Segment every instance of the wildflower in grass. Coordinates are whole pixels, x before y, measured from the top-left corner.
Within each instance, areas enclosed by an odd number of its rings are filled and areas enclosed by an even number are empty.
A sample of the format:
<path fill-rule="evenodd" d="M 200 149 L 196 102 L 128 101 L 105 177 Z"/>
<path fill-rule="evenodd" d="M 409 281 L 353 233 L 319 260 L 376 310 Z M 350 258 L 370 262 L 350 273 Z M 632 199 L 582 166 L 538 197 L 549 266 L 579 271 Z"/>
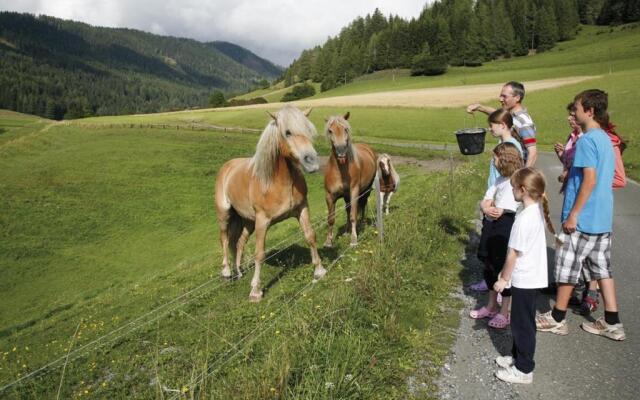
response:
<path fill-rule="evenodd" d="M 280 331 L 278 330 L 275 331 L 276 334 L 280 334 Z"/>
<path fill-rule="evenodd" d="M 353 379 L 353 375 L 351 374 L 346 374 L 344 378 L 345 382 L 349 382 Z"/>
<path fill-rule="evenodd" d="M 262 314 L 261 319 L 265 319 L 266 317 L 267 316 L 263 315 Z"/>
<path fill-rule="evenodd" d="M 182 391 L 182 393 L 187 393 L 189 390 L 190 389 L 186 386 L 183 386 Z"/>
<path fill-rule="evenodd" d="M 325 382 L 325 388 L 330 390 L 334 388 L 335 386 L 333 382 Z"/>
<path fill-rule="evenodd" d="M 270 389 L 271 392 L 276 392 L 276 389 L 272 387 Z"/>

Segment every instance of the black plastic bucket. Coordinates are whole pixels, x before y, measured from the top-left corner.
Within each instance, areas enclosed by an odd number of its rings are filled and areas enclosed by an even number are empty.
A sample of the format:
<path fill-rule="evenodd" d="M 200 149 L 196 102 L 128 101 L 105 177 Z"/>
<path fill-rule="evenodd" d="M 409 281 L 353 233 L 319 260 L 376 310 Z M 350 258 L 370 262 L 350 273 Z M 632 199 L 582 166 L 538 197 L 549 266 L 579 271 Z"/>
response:
<path fill-rule="evenodd" d="M 484 149 L 486 129 L 482 128 L 467 128 L 456 131 L 456 137 L 459 147 L 461 153 L 465 155 L 474 155 L 482 153 Z"/>

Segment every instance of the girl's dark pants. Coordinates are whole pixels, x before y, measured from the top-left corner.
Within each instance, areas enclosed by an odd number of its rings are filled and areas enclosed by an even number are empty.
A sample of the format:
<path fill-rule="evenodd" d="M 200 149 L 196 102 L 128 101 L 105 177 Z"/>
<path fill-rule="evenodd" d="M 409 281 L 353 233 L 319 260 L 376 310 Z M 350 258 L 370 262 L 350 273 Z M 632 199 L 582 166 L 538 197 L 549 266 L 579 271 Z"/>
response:
<path fill-rule="evenodd" d="M 524 373 L 529 373 L 533 371 L 535 366 L 534 357 L 536 342 L 536 326 L 535 322 L 536 308 L 536 301 L 538 289 L 523 289 L 512 287 L 511 290 L 512 295 L 511 312 L 511 331 L 513 340 L 512 355 L 515 361 L 515 365 L 518 370 Z"/>
<path fill-rule="evenodd" d="M 485 265 L 484 272 L 484 279 L 491 291 L 496 282 L 506 260 L 508 245 L 511 229 L 515 219 L 515 213 L 509 212 L 505 212 L 501 217 L 496 220 L 492 221 L 483 218 L 483 224 L 478 254 L 478 258 L 483 261 Z M 505 289 L 502 293 L 502 297 L 508 297 L 512 295 L 510 289 Z"/>

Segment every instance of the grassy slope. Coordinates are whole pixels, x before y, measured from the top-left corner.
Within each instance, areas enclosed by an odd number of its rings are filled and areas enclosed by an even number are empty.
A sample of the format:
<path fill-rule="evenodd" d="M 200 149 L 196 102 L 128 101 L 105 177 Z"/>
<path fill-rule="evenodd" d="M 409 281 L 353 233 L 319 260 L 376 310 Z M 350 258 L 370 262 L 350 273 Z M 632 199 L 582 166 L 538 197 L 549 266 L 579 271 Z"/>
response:
<path fill-rule="evenodd" d="M 6 110 L 0 110 L 0 148 L 7 143 L 19 139 L 23 136 L 34 133 L 47 126 L 52 121 L 35 116 L 23 114 Z"/>
<path fill-rule="evenodd" d="M 236 96 L 235 99 L 250 99 L 258 97 L 264 97 L 269 103 L 276 102 L 280 102 L 283 96 L 288 92 L 292 90 L 295 85 L 284 87 L 282 82 L 274 86 L 266 89 L 262 89 L 250 92 L 240 96 Z M 315 87 L 316 93 L 320 93 L 320 83 L 308 82 Z"/>
<path fill-rule="evenodd" d="M 102 348 L 91 347 L 67 366 L 63 389 L 64 398 L 79 397 L 86 391 L 100 398 L 158 397 L 161 384 L 173 388 L 193 388 L 207 365 L 229 364 L 206 380 L 202 396 L 262 397 L 273 388 L 284 397 L 327 396 L 325 382 L 336 382 L 335 392 L 347 397 L 387 398 L 405 390 L 404 379 L 420 357 L 437 363 L 446 352 L 448 341 L 434 340 L 433 331 L 455 323 L 455 312 L 425 316 L 423 310 L 449 310 L 453 305 L 447 295 L 456 282 L 457 260 L 475 196 L 467 195 L 445 210 L 431 209 L 414 216 L 413 204 L 438 202 L 450 194 L 447 175 L 425 176 L 417 170 L 402 168 L 405 191 L 394 198 L 397 216 L 388 227 L 389 244 L 386 250 L 376 247 L 371 229 L 366 230 L 361 246 L 338 264 L 328 279 L 304 295 L 297 293 L 311 278 L 307 245 L 296 243 L 264 266 L 263 283 L 275 280 L 262 304 L 248 305 L 249 277 L 225 285 L 217 279 L 220 258 L 211 197 L 216 170 L 227 158 L 250 155 L 258 135 L 166 130 L 112 129 L 87 130 L 73 126 L 59 126 L 0 148 L 0 191 L 7 195 L 0 197 L 0 263 L 3 277 L 0 288 L 0 386 L 64 355 L 79 322 L 79 333 L 74 342 L 75 350 L 204 282 L 208 286 L 176 304 L 187 303 L 168 313 L 156 313 L 157 320 L 131 333 L 128 327 Z M 60 362 L 54 370 L 7 393 L 14 397 L 52 397 L 60 378 Z M 319 241 L 323 240 L 324 202 L 320 175 L 308 176 L 312 216 L 318 224 Z M 269 247 L 287 238 L 301 239 L 295 221 L 288 221 L 269 230 Z M 266 332 L 234 359 L 230 359 L 230 345 L 255 329 Z M 481 180 L 468 169 L 458 171 L 460 188 L 478 184 Z M 320 252 L 326 265 L 348 245 L 343 237 L 337 250 Z M 283 319 L 272 329 L 263 324 L 277 315 Z M 415 290 L 425 291 L 420 300 L 412 299 Z M 328 149 L 321 141 L 317 149 L 325 155 Z M 346 277 L 354 277 L 354 285 L 343 285 Z M 400 297 L 388 298 L 388 290 L 395 290 Z M 278 334 L 288 338 L 284 345 Z M 348 375 L 356 377 L 347 385 Z"/>
<path fill-rule="evenodd" d="M 394 84 L 385 77 L 392 72 L 378 73 L 378 79 L 366 79 L 325 93 L 321 96 L 333 96 L 386 90 L 508 81 L 514 79 L 520 80 L 552 78 L 580 75 L 603 75 L 599 78 L 583 83 L 530 93 L 525 100 L 525 104 L 531 113 L 538 128 L 538 139 L 542 149 L 551 150 L 553 143 L 565 140 L 568 130 L 566 122 L 565 106 L 579 91 L 596 87 L 606 90 L 610 95 L 610 113 L 622 136 L 629 140 L 629 147 L 624 157 L 628 175 L 640 180 L 640 134 L 632 120 L 636 111 L 637 95 L 640 89 L 640 25 L 635 24 L 612 29 L 586 26 L 576 40 L 559 44 L 553 51 L 534 56 L 495 61 L 479 68 L 455 68 L 441 77 L 399 77 Z M 433 142 L 455 142 L 453 132 L 467 126 L 486 126 L 485 116 L 481 114 L 474 119 L 461 108 L 437 109 L 381 108 L 363 108 L 353 107 L 351 111 L 353 128 L 357 135 L 393 139 Z M 224 125 L 262 128 L 266 122 L 264 110 L 226 111 L 206 111 L 162 114 L 134 117 L 129 116 L 86 120 L 89 122 L 111 123 L 118 122 L 162 122 L 182 123 L 190 121 L 200 121 Z M 347 110 L 332 108 L 317 108 L 312 114 L 311 118 L 318 128 L 322 126 L 326 116 L 345 112 Z"/>

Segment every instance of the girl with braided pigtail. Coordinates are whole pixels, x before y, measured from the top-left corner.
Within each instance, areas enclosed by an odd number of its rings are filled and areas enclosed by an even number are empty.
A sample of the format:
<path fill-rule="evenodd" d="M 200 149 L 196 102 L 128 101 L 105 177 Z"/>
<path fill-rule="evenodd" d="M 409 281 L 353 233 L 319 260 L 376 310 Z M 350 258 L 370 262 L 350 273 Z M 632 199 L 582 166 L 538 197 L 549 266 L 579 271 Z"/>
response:
<path fill-rule="evenodd" d="M 510 287 L 512 299 L 511 308 L 511 328 L 513 343 L 511 355 L 498 357 L 495 362 L 502 368 L 495 374 L 500 380 L 513 383 L 531 383 L 533 379 L 534 359 L 536 340 L 536 300 L 538 289 L 548 287 L 546 240 L 545 235 L 545 223 L 548 230 L 555 235 L 555 231 L 549 215 L 549 204 L 545 191 L 546 184 L 543 174 L 535 168 L 528 167 L 517 170 L 511 177 L 514 199 L 522 202 L 523 208 L 516 216 L 509 238 L 507 257 L 501 273 L 493 288 L 499 293 Z"/>

